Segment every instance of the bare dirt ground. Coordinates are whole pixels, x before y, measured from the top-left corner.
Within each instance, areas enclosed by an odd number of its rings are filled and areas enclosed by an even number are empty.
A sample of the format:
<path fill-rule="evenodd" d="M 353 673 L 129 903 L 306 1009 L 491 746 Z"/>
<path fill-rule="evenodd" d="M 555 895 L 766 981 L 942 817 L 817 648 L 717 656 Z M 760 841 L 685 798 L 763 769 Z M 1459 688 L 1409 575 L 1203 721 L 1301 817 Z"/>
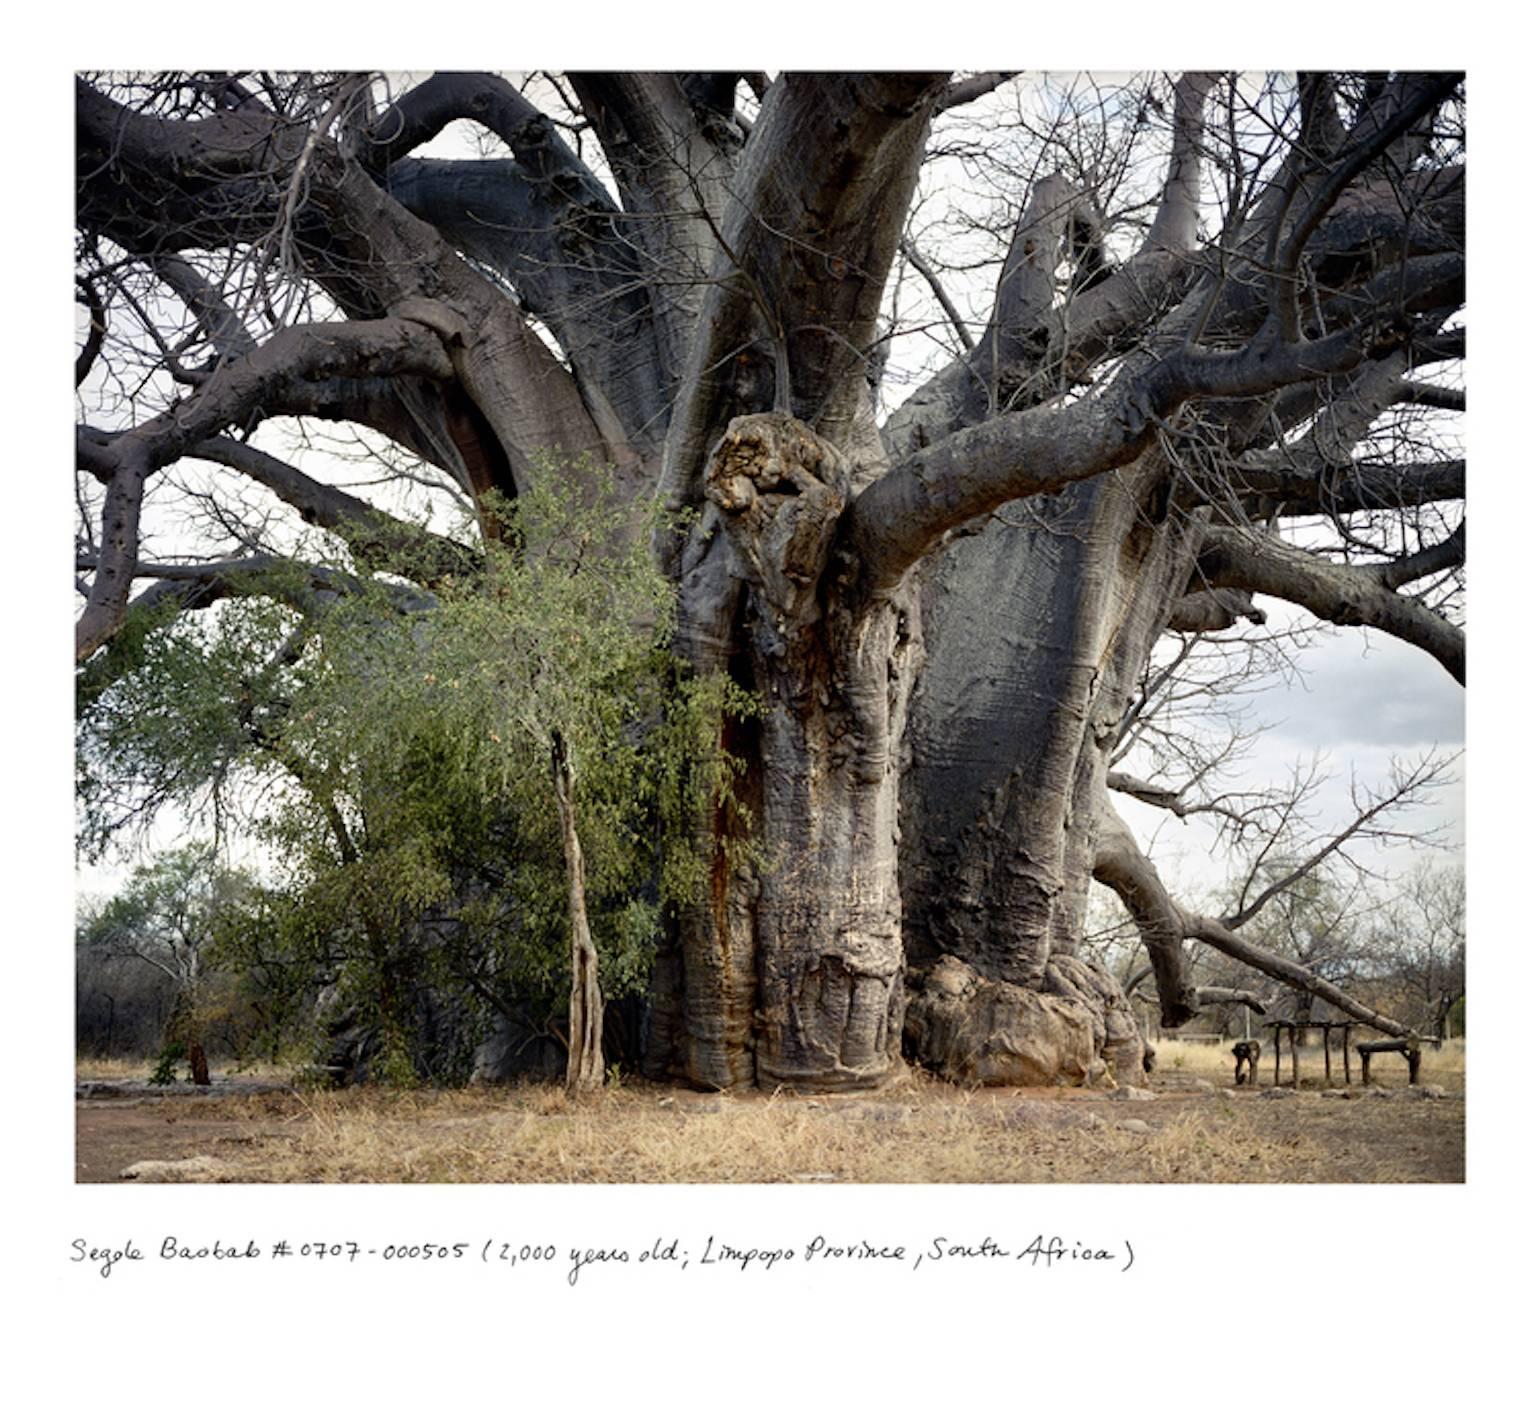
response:
<path fill-rule="evenodd" d="M 219 1080 L 208 1094 L 174 1087 L 169 1094 L 135 1081 L 81 1081 L 77 1094 L 77 1182 L 116 1182 L 143 1160 L 173 1165 L 140 1170 L 133 1179 L 214 1182 L 476 1182 L 1261 1183 L 1463 1182 L 1465 1175 L 1464 1087 L 1460 1061 L 1425 1062 L 1429 1095 L 1406 1087 L 1406 1074 L 1389 1067 L 1368 1093 L 1357 1084 L 1327 1096 L 1304 1068 L 1302 1091 L 1271 1096 L 1269 1086 L 1232 1090 L 1230 1070 L 1213 1054 L 1195 1054 L 1153 1077 L 1150 1097 L 1081 1089 L 964 1091 L 915 1075 L 878 1092 L 844 1096 L 712 1096 L 630 1081 L 577 1103 L 544 1084 L 448 1091 L 305 1093 L 271 1083 Z"/>

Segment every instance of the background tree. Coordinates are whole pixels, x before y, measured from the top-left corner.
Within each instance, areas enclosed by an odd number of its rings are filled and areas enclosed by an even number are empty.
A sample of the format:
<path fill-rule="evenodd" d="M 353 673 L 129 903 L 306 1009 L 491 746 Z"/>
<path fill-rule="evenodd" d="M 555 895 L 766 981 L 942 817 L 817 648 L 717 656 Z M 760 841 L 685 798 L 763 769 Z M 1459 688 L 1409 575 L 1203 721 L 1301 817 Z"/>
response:
<path fill-rule="evenodd" d="M 740 765 L 734 797 L 691 836 L 709 885 L 677 914 L 657 962 L 650 1067 L 708 1085 L 866 1086 L 896 1071 L 902 1053 L 966 1080 L 1077 1079 L 1140 1068 L 1136 1024 L 1114 978 L 1078 950 L 1091 878 L 1116 886 L 1138 917 L 1167 1025 L 1200 1009 L 1183 944 L 1191 938 L 1290 982 L 1298 966 L 1175 904 L 1109 804 L 1109 760 L 1160 636 L 1226 628 L 1263 592 L 1332 622 L 1389 631 L 1463 676 L 1455 577 L 1464 557 L 1462 463 L 1439 420 L 1455 416 L 1464 280 L 1460 80 L 1441 74 L 1184 75 L 1116 85 L 935 74 L 712 74 L 436 75 L 399 94 L 370 76 L 244 73 L 82 79 L 77 92 L 80 288 L 86 325 L 77 376 L 117 403 L 80 427 L 82 608 L 76 649 L 87 677 L 130 670 L 145 608 L 206 606 L 295 540 L 214 489 L 192 493 L 234 550 L 196 562 L 154 560 L 144 498 L 190 457 L 224 467 L 345 541 L 360 574 L 400 567 L 422 588 L 481 563 L 498 534 L 489 504 L 529 491 L 539 452 L 590 453 L 689 525 L 654 545 L 676 595 L 675 649 L 683 676 L 730 679 L 762 700 L 761 717 L 718 725 Z M 284 415 L 360 426 L 476 506 L 481 531 L 467 540 L 374 508 L 252 443 L 262 423 Z M 933 161 L 952 161 L 996 194 L 970 226 L 995 277 L 979 318 L 949 296 L 925 217 L 943 197 Z M 878 416 L 919 285 L 950 352 L 898 407 Z M 420 149 L 460 118 L 492 134 L 486 156 L 444 161 Z M 728 863 L 742 818 L 751 818 L 762 865 Z"/>
<path fill-rule="evenodd" d="M 121 890 L 109 899 L 84 907 L 77 922 L 77 946 L 85 960 L 131 960 L 151 968 L 166 981 L 170 1006 L 159 1035 L 161 1069 L 168 1075 L 174 1062 L 186 1058 L 196 1084 L 210 1084 L 205 1048 L 212 1014 L 210 983 L 216 969 L 215 950 L 221 924 L 230 911 L 240 905 L 250 884 L 249 875 L 222 867 L 212 847 L 193 844 L 159 854 L 153 862 L 137 867 Z"/>
<path fill-rule="evenodd" d="M 1460 867 L 1426 861 L 1411 871 L 1403 884 L 1373 919 L 1370 948 L 1375 960 L 1374 978 L 1390 998 L 1391 1005 L 1418 1031 L 1442 1039 L 1465 1034 L 1466 958 L 1466 875 Z"/>

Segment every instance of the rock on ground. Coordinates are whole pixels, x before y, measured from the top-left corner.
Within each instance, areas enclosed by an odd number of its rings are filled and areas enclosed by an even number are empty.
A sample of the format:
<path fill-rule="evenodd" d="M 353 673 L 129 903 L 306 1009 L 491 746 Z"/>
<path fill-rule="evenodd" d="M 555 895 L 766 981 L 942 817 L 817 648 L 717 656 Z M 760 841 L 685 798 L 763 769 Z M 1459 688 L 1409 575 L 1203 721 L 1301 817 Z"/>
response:
<path fill-rule="evenodd" d="M 143 1182 L 215 1182 L 227 1171 L 224 1163 L 209 1156 L 197 1156 L 180 1160 L 150 1160 L 140 1161 L 122 1170 L 119 1178 Z"/>

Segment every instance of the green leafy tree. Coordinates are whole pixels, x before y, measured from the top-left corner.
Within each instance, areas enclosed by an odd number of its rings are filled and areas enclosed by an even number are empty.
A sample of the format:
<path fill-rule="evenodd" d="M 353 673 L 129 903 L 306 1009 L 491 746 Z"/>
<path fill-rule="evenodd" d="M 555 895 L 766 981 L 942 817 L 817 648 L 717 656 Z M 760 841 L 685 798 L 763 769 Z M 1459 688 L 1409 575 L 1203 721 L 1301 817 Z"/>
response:
<path fill-rule="evenodd" d="M 171 984 L 172 1008 L 163 1032 L 158 1077 L 168 1081 L 175 1062 L 187 1059 L 195 1082 L 207 1085 L 209 1078 L 203 1049 L 210 977 L 218 969 L 217 942 L 222 919 L 241 904 L 251 880 L 244 872 L 221 865 L 212 846 L 191 845 L 163 853 L 135 870 L 119 893 L 102 903 L 83 907 L 77 921 L 77 945 L 102 956 L 136 960 L 161 973 Z"/>
<path fill-rule="evenodd" d="M 184 618 L 141 642 L 139 668 L 99 693 L 81 715 L 86 835 L 103 837 L 163 798 L 260 799 L 252 824 L 279 865 L 277 882 L 256 892 L 228 941 L 232 961 L 261 982 L 274 1021 L 294 1025 L 321 989 L 338 1021 L 359 1012 L 378 1036 L 380 1074 L 395 1081 L 454 1074 L 425 1060 L 414 1034 L 422 994 L 451 994 L 465 1035 L 487 1016 L 527 1003 L 568 1006 L 568 1083 L 579 1090 L 601 1082 L 603 995 L 639 991 L 647 979 L 663 910 L 701 884 L 695 850 L 679 841 L 693 813 L 724 796 L 728 767 L 709 722 L 747 706 L 723 681 L 678 682 L 668 651 L 673 591 L 652 566 L 643 535 L 613 513 L 606 473 L 589 464 L 543 462 L 536 486 L 486 520 L 475 569 L 437 579 L 432 596 L 402 594 L 394 578 L 335 569 L 347 590 L 322 596 L 260 584 L 193 626 Z"/>

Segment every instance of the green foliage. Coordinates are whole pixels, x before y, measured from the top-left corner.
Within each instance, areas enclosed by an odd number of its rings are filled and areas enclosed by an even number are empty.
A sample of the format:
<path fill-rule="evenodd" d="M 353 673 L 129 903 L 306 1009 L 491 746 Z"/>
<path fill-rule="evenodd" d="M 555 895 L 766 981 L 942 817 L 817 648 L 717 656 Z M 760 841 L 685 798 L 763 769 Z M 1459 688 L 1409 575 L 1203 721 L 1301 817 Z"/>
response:
<path fill-rule="evenodd" d="M 104 903 L 83 906 L 77 917 L 77 943 L 114 947 L 164 963 L 181 965 L 213 943 L 221 914 L 236 903 L 250 882 L 246 872 L 223 865 L 212 846 L 193 844 L 161 853 L 133 870 L 123 888 Z"/>
<path fill-rule="evenodd" d="M 96 860 L 134 824 L 147 824 L 165 804 L 173 801 L 195 809 L 210 802 L 217 808 L 229 786 L 245 775 L 254 745 L 278 699 L 281 649 L 301 620 L 293 609 L 254 594 L 224 604 L 216 613 L 194 613 L 135 622 L 132 647 L 115 658 L 87 664 L 78 680 L 76 789 L 82 854 Z M 114 665 L 124 667 L 113 679 L 105 679 Z"/>
<path fill-rule="evenodd" d="M 177 1039 L 165 1044 L 158 1055 L 156 1065 L 148 1079 L 149 1083 L 156 1086 L 168 1086 L 174 1084 L 178 1079 L 175 1072 L 176 1065 L 187 1058 L 187 1049 L 185 1044 Z"/>
<path fill-rule="evenodd" d="M 588 911 L 608 998 L 644 988 L 665 907 L 696 893 L 705 876 L 691 838 L 706 808 L 731 808 L 732 763 L 721 747 L 721 717 L 750 712 L 749 697 L 727 681 L 680 681 L 668 649 L 674 597 L 648 556 L 648 527 L 614 508 L 606 475 L 588 463 L 546 463 L 519 501 L 482 506 L 484 551 L 478 570 L 434 582 L 435 605 L 421 611 L 384 578 L 351 579 L 352 589 L 316 607 L 286 582 L 163 626 L 135 644 L 137 669 L 95 692 L 81 712 L 82 833 L 87 850 L 167 799 L 259 797 L 250 825 L 279 864 L 275 883 L 254 890 L 221 927 L 220 961 L 244 974 L 274 1030 L 273 1047 L 314 1032 L 315 995 L 325 989 L 332 1011 L 360 1014 L 380 1037 L 374 1072 L 401 1084 L 424 1072 L 444 1077 L 420 1040 L 424 995 L 455 1005 L 456 1026 L 469 1032 L 512 1004 L 552 1014 L 562 1009 L 570 981 L 566 887 L 551 762 L 557 736 L 573 766 L 575 807 L 585 857 Z M 739 851 L 749 853 L 747 824 L 738 818 Z"/>

